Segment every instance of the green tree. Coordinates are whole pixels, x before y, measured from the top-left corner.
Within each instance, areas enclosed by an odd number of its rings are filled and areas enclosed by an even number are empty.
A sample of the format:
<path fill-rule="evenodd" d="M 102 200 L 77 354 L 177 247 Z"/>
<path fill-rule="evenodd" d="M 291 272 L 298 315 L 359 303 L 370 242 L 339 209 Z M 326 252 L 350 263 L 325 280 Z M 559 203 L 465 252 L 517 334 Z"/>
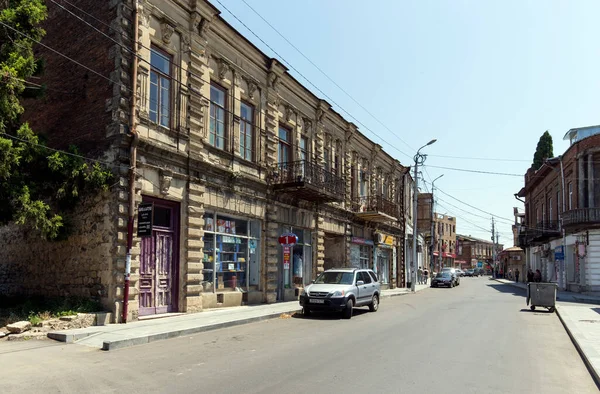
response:
<path fill-rule="evenodd" d="M 545 159 L 552 158 L 553 156 L 553 142 L 552 137 L 547 129 L 539 139 L 533 159 L 532 167 L 537 171 L 544 163 Z"/>
<path fill-rule="evenodd" d="M 45 33 L 40 24 L 45 20 L 47 12 L 43 0 L 0 0 L 0 22 L 24 34 L 24 35 L 0 24 L 0 225 L 11 223 L 36 228 L 44 238 L 55 239 L 66 232 L 64 213 L 75 205 L 84 194 L 107 189 L 113 174 L 97 164 L 90 165 L 78 154 L 76 147 L 71 147 L 69 152 L 59 152 L 48 149 L 27 124 L 19 121 L 24 109 L 20 101 L 27 87 L 26 80 L 40 70 L 41 62 L 34 57 L 33 40 L 39 41 Z"/>

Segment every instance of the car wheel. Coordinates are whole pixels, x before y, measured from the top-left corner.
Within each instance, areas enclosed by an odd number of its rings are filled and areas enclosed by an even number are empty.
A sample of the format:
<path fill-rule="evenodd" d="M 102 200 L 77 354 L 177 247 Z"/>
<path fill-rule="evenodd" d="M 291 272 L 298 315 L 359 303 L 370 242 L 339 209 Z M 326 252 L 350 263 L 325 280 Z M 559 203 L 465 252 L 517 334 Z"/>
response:
<path fill-rule="evenodd" d="M 369 306 L 369 310 L 372 312 L 376 312 L 378 309 L 379 303 L 379 299 L 378 295 L 374 295 L 372 299 L 372 302 Z"/>
<path fill-rule="evenodd" d="M 353 312 L 353 308 L 354 304 L 352 300 L 353 299 L 349 299 L 346 304 L 346 306 L 342 313 L 342 317 L 345 319 L 351 319 Z"/>
<path fill-rule="evenodd" d="M 312 311 L 309 308 L 305 307 L 303 309 L 303 315 L 306 316 L 311 316 Z"/>

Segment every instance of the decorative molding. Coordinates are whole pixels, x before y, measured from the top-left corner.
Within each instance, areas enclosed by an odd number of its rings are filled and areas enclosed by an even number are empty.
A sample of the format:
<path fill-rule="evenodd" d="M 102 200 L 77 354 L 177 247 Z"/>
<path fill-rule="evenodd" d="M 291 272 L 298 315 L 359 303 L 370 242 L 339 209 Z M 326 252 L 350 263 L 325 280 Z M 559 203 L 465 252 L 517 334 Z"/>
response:
<path fill-rule="evenodd" d="M 242 79 L 242 75 L 238 72 L 234 71 L 233 74 L 234 85 L 238 87 L 241 86 Z"/>
<path fill-rule="evenodd" d="M 173 173 L 171 170 L 167 169 L 161 169 L 159 172 L 159 190 L 161 194 L 166 195 L 167 195 L 171 186 L 172 176 L 173 178 Z"/>
<path fill-rule="evenodd" d="M 280 98 L 278 94 L 269 94 L 267 98 L 267 102 L 271 105 L 276 106 L 274 107 L 279 107 L 280 102 Z"/>
<path fill-rule="evenodd" d="M 161 31 L 162 39 L 165 44 L 169 44 L 171 42 L 171 38 L 175 30 L 174 26 L 173 26 L 164 20 L 163 20 L 160 25 L 161 27 Z"/>
<path fill-rule="evenodd" d="M 285 118 L 287 122 L 289 122 L 293 119 L 292 118 L 296 116 L 296 112 L 295 111 L 290 105 L 286 105 L 285 108 Z"/>
<path fill-rule="evenodd" d="M 321 123 L 324 116 L 325 112 L 322 108 L 318 107 L 316 111 L 316 119 L 318 123 Z"/>
<path fill-rule="evenodd" d="M 199 36 L 206 39 L 206 34 L 208 30 L 209 26 L 211 22 L 210 20 L 198 14 L 197 14 L 194 19 L 194 23 L 197 27 L 197 29 Z"/>
<path fill-rule="evenodd" d="M 139 11 L 140 21 L 143 27 L 148 28 L 150 24 L 150 17 L 152 13 L 150 7 L 152 6 L 148 3 L 144 3 L 144 5 L 140 7 L 140 13 Z"/>
<path fill-rule="evenodd" d="M 303 132 L 307 134 L 309 134 L 312 128 L 312 121 L 311 119 L 307 117 L 303 117 Z"/>
<path fill-rule="evenodd" d="M 249 98 L 253 100 L 254 100 L 255 94 L 258 87 L 257 83 L 250 78 L 245 76 L 241 76 L 246 82 L 247 86 L 247 90 L 246 93 Z"/>
<path fill-rule="evenodd" d="M 228 63 L 225 59 L 221 58 L 218 62 L 218 75 L 221 80 L 225 79 L 227 72 L 230 71 L 230 67 Z"/>
<path fill-rule="evenodd" d="M 185 51 L 190 51 L 191 49 L 191 39 L 189 35 L 184 33 L 180 34 L 182 41 L 182 45 Z"/>
<path fill-rule="evenodd" d="M 272 71 L 270 71 L 268 75 L 268 87 L 273 89 L 276 91 L 278 91 L 279 87 L 279 76 Z"/>

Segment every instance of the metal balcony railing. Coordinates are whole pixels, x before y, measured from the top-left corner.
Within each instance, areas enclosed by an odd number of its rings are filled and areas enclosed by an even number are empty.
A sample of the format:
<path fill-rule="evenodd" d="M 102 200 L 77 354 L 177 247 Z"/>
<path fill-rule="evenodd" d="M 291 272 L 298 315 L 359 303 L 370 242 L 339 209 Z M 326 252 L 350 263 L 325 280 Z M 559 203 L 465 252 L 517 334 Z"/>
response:
<path fill-rule="evenodd" d="M 361 197 L 356 200 L 352 205 L 354 211 L 358 213 L 377 212 L 390 216 L 394 218 L 398 218 L 398 211 L 397 204 L 380 196 L 370 196 L 368 197 Z"/>
<path fill-rule="evenodd" d="M 562 214 L 563 226 L 587 225 L 596 225 L 600 224 L 600 208 L 583 208 L 579 209 L 575 209 L 567 211 Z"/>
<path fill-rule="evenodd" d="M 345 182 L 343 178 L 325 169 L 321 165 L 304 160 L 288 162 L 277 164 L 273 172 L 273 184 L 281 188 L 287 185 L 295 187 L 309 186 L 319 191 L 336 197 L 336 199 L 343 200 L 345 193 Z"/>

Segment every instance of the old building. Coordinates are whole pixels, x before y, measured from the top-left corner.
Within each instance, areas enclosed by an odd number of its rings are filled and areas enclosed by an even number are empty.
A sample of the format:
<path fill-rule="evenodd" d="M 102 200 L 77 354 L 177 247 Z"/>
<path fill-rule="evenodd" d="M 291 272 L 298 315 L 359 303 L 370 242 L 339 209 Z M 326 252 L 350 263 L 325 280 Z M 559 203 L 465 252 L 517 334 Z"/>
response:
<path fill-rule="evenodd" d="M 598 177 L 600 173 L 600 125 L 570 129 L 563 138 L 570 141 L 570 146 L 561 156 L 549 159 L 538 169 L 530 168 L 525 175 L 525 185 L 516 195 L 520 198 L 524 198 L 525 212 L 522 222 L 517 224 L 518 238 L 518 245 L 526 251 L 526 263 L 528 268 L 540 269 L 544 281 L 556 281 L 560 288 L 575 291 L 600 291 L 600 285 L 600 212 L 600 181 Z"/>
<path fill-rule="evenodd" d="M 503 245 L 496 245 L 492 242 L 470 236 L 457 234 L 456 237 L 456 261 L 464 267 L 482 268 L 490 271 L 493 267 L 495 254 L 494 248 L 498 247 L 497 253 L 503 249 Z"/>
<path fill-rule="evenodd" d="M 171 311 L 194 312 L 213 307 L 291 300 L 321 271 L 334 266 L 372 267 L 386 287 L 405 286 L 406 247 L 412 240 L 404 234 L 413 222 L 405 223 L 412 181 L 402 165 L 288 73 L 281 61 L 267 56 L 220 17 L 220 11 L 207 1 L 145 0 L 79 1 L 76 8 L 49 5 L 45 44 L 88 66 L 87 70 L 54 53 L 39 49 L 47 65 L 43 81 L 51 87 L 45 100 L 27 105 L 26 117 L 36 131 L 47 136 L 50 145 L 60 148 L 76 143 L 86 157 L 95 158 L 114 168 L 118 181 L 106 195 L 93 197 L 73 215 L 74 235 L 64 242 L 33 241 L 29 233 L 10 227 L 0 229 L 0 290 L 6 294 L 78 295 L 96 297 L 121 321 Z M 282 234 L 291 244 L 287 246 L 280 244 Z M 104 33 L 94 31 L 80 17 Z M 24 241 L 33 247 L 23 251 Z"/>
<path fill-rule="evenodd" d="M 444 214 L 440 214 L 433 212 L 433 219 L 434 238 L 433 243 L 433 257 L 438 263 L 434 265 L 439 269 L 443 267 L 456 267 L 461 268 L 460 264 L 456 263 L 456 218 Z"/>

